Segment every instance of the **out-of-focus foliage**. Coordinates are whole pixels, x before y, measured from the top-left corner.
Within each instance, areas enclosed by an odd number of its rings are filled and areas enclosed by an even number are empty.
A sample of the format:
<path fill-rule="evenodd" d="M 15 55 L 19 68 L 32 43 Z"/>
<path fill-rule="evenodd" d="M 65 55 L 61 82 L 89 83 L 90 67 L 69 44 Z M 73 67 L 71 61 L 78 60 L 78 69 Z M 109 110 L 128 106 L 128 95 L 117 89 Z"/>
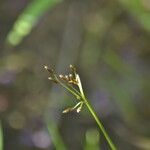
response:
<path fill-rule="evenodd" d="M 129 10 L 129 14 L 130 12 L 135 18 L 136 19 L 137 19 L 146 30 L 150 31 L 150 18 L 149 20 L 150 16 L 150 1 L 148 0 L 131 0 L 133 1 L 127 0 L 117 0 L 120 1 L 123 5 L 124 6 Z"/>
<path fill-rule="evenodd" d="M 92 149 L 96 150 L 99 150 L 100 149 L 99 146 L 99 142 L 100 138 L 99 131 L 96 129 L 89 129 L 88 131 L 87 129 L 85 140 L 85 146 L 84 150 L 94 150 Z"/>
<path fill-rule="evenodd" d="M 41 16 L 49 9 L 55 5 L 62 0 L 33 0 L 27 7 L 23 12 L 18 18 L 15 22 L 14 26 L 11 30 L 6 39 L 7 42 L 14 46 L 19 44 L 23 38 L 31 32 L 31 30 L 38 21 Z"/>
<path fill-rule="evenodd" d="M 63 142 L 61 136 L 60 138 L 59 131 L 57 125 L 58 124 L 54 124 L 56 123 L 51 121 L 47 123 L 47 127 L 49 131 L 51 137 L 54 145 L 56 146 L 54 147 L 58 150 L 67 150 L 67 149 Z"/>
<path fill-rule="evenodd" d="M 0 121 L 0 150 L 3 150 L 3 131 L 2 126 Z"/>
<path fill-rule="evenodd" d="M 47 72 L 43 69 L 43 65 L 48 65 L 56 68 L 57 73 L 65 73 L 69 64 L 73 64 L 77 67 L 80 74 L 84 89 L 99 116 L 102 120 L 109 134 L 119 149 L 124 150 L 150 150 L 150 123 L 149 119 L 150 113 L 150 105 L 149 101 L 150 97 L 150 70 L 149 72 L 150 58 L 150 0 L 66 0 L 62 1 L 54 0 L 35 0 L 31 1 L 25 0 L 0 0 L 0 26 L 1 30 L 0 39 L 0 113 L 2 134 L 0 134 L 0 139 L 4 139 L 2 144 L 6 150 L 14 150 L 18 149 L 25 150 L 62 150 L 66 149 L 73 150 L 89 150 L 92 144 L 96 149 L 108 149 L 103 136 L 95 130 L 97 127 L 90 116 L 85 109 L 79 115 L 74 112 L 64 115 L 61 111 L 69 105 L 72 106 L 72 101 L 70 95 L 58 87 L 51 84 L 47 79 Z"/>

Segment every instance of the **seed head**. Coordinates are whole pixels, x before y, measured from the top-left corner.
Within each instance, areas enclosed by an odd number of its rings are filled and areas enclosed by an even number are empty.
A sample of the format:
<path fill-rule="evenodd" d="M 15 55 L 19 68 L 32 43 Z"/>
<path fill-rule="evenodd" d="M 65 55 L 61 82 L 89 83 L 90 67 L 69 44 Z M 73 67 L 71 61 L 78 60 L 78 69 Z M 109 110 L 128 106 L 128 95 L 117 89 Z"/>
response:
<path fill-rule="evenodd" d="M 76 109 L 78 110 L 76 110 L 78 114 L 81 110 L 80 106 L 79 108 Z"/>
<path fill-rule="evenodd" d="M 48 77 L 48 80 L 53 80 L 53 78 L 52 77 Z"/>
<path fill-rule="evenodd" d="M 73 108 L 68 108 L 62 111 L 64 112 L 61 113 L 67 113 L 73 111 Z"/>
<path fill-rule="evenodd" d="M 48 66 L 44 66 L 44 67 L 47 71 L 48 67 Z"/>
<path fill-rule="evenodd" d="M 51 74 L 55 73 L 54 72 L 54 70 L 49 68 L 48 66 L 44 66 L 45 69 Z"/>
<path fill-rule="evenodd" d="M 69 74 L 69 77 L 72 78 L 74 76 L 71 74 Z"/>

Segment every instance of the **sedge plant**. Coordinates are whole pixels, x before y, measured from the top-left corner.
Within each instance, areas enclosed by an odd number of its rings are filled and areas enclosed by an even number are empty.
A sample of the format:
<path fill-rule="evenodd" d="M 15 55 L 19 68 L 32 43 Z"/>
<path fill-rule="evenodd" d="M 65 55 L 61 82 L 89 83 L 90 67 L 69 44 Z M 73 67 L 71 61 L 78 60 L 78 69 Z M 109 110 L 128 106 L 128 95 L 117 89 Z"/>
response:
<path fill-rule="evenodd" d="M 48 79 L 52 81 L 57 84 L 61 85 L 63 87 L 69 92 L 76 97 L 77 101 L 76 105 L 72 107 L 68 107 L 67 109 L 63 110 L 62 114 L 63 113 L 67 113 L 70 112 L 74 110 L 78 113 L 80 112 L 83 106 L 84 105 L 85 105 L 93 117 L 97 124 L 99 128 L 103 134 L 105 138 L 108 143 L 111 150 L 117 150 L 116 146 L 115 146 L 105 129 L 102 123 L 98 117 L 95 111 L 92 106 L 89 102 L 89 101 L 85 95 L 83 90 L 82 85 L 79 74 L 77 72 L 75 67 L 71 65 L 70 66 L 70 74 L 68 75 L 61 75 L 63 74 L 57 75 L 54 70 L 46 66 L 43 67 L 48 71 L 49 75 Z"/>

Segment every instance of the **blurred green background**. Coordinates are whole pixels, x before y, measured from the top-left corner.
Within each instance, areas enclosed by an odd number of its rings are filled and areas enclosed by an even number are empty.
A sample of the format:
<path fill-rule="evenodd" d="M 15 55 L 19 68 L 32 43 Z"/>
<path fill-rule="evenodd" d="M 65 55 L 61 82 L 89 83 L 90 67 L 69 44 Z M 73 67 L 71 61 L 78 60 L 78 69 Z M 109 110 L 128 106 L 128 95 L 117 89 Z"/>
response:
<path fill-rule="evenodd" d="M 150 150 L 150 71 L 149 67 L 150 61 L 150 0 L 1 0 L 0 3 L 0 150 L 108 150 L 109 148 L 102 134 L 98 129 L 96 124 L 88 112 L 85 107 L 80 114 L 73 112 L 66 114 L 62 114 L 62 110 L 67 107 L 74 104 L 74 98 L 63 89 L 47 80 L 47 72 L 43 69 L 43 65 L 47 65 L 55 68 L 58 73 L 66 73 L 70 63 L 76 66 L 81 77 L 84 89 L 86 94 L 102 121 L 107 131 L 119 150 Z"/>

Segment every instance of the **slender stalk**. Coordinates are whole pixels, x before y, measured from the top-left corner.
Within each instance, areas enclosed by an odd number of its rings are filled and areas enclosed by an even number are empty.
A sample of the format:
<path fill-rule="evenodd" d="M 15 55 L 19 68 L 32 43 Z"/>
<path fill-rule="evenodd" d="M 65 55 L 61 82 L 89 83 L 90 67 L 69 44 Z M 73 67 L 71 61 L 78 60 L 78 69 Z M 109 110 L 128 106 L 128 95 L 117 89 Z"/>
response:
<path fill-rule="evenodd" d="M 81 94 L 78 95 L 79 91 L 78 93 L 75 93 L 76 91 L 75 92 L 71 90 L 75 89 L 72 87 L 70 90 L 70 87 L 69 87 L 64 84 L 59 80 L 58 80 L 60 84 L 70 92 L 77 97 L 81 97 L 81 99 L 85 104 L 95 120 L 100 129 L 104 135 L 104 136 L 106 139 L 109 145 L 112 150 L 117 150 L 117 149 L 113 143 L 111 139 L 107 133 L 103 125 L 99 119 L 96 113 L 89 102 L 89 100 L 85 97 L 82 86 L 79 75 L 78 77 L 79 85 L 79 89 L 81 93 Z"/>
<path fill-rule="evenodd" d="M 96 113 L 93 108 L 89 102 L 89 101 L 85 96 L 84 92 L 83 91 L 82 84 L 79 76 L 77 73 L 78 86 L 81 93 L 82 98 L 85 103 L 85 104 L 95 120 L 103 134 L 104 134 L 104 136 L 106 139 L 109 145 L 112 150 L 117 150 L 111 139 L 107 133 L 103 125 L 99 119 Z"/>
<path fill-rule="evenodd" d="M 106 139 L 109 145 L 112 150 L 117 150 L 117 149 L 110 138 L 105 129 L 103 125 L 99 119 L 96 113 L 92 107 L 91 105 L 86 98 L 84 98 L 85 104 L 92 115 L 98 125 L 100 129 L 104 135 L 104 136 Z"/>
<path fill-rule="evenodd" d="M 82 85 L 79 75 L 77 73 L 76 77 L 78 82 L 78 85 L 82 98 L 85 99 L 85 95 L 83 91 Z"/>

